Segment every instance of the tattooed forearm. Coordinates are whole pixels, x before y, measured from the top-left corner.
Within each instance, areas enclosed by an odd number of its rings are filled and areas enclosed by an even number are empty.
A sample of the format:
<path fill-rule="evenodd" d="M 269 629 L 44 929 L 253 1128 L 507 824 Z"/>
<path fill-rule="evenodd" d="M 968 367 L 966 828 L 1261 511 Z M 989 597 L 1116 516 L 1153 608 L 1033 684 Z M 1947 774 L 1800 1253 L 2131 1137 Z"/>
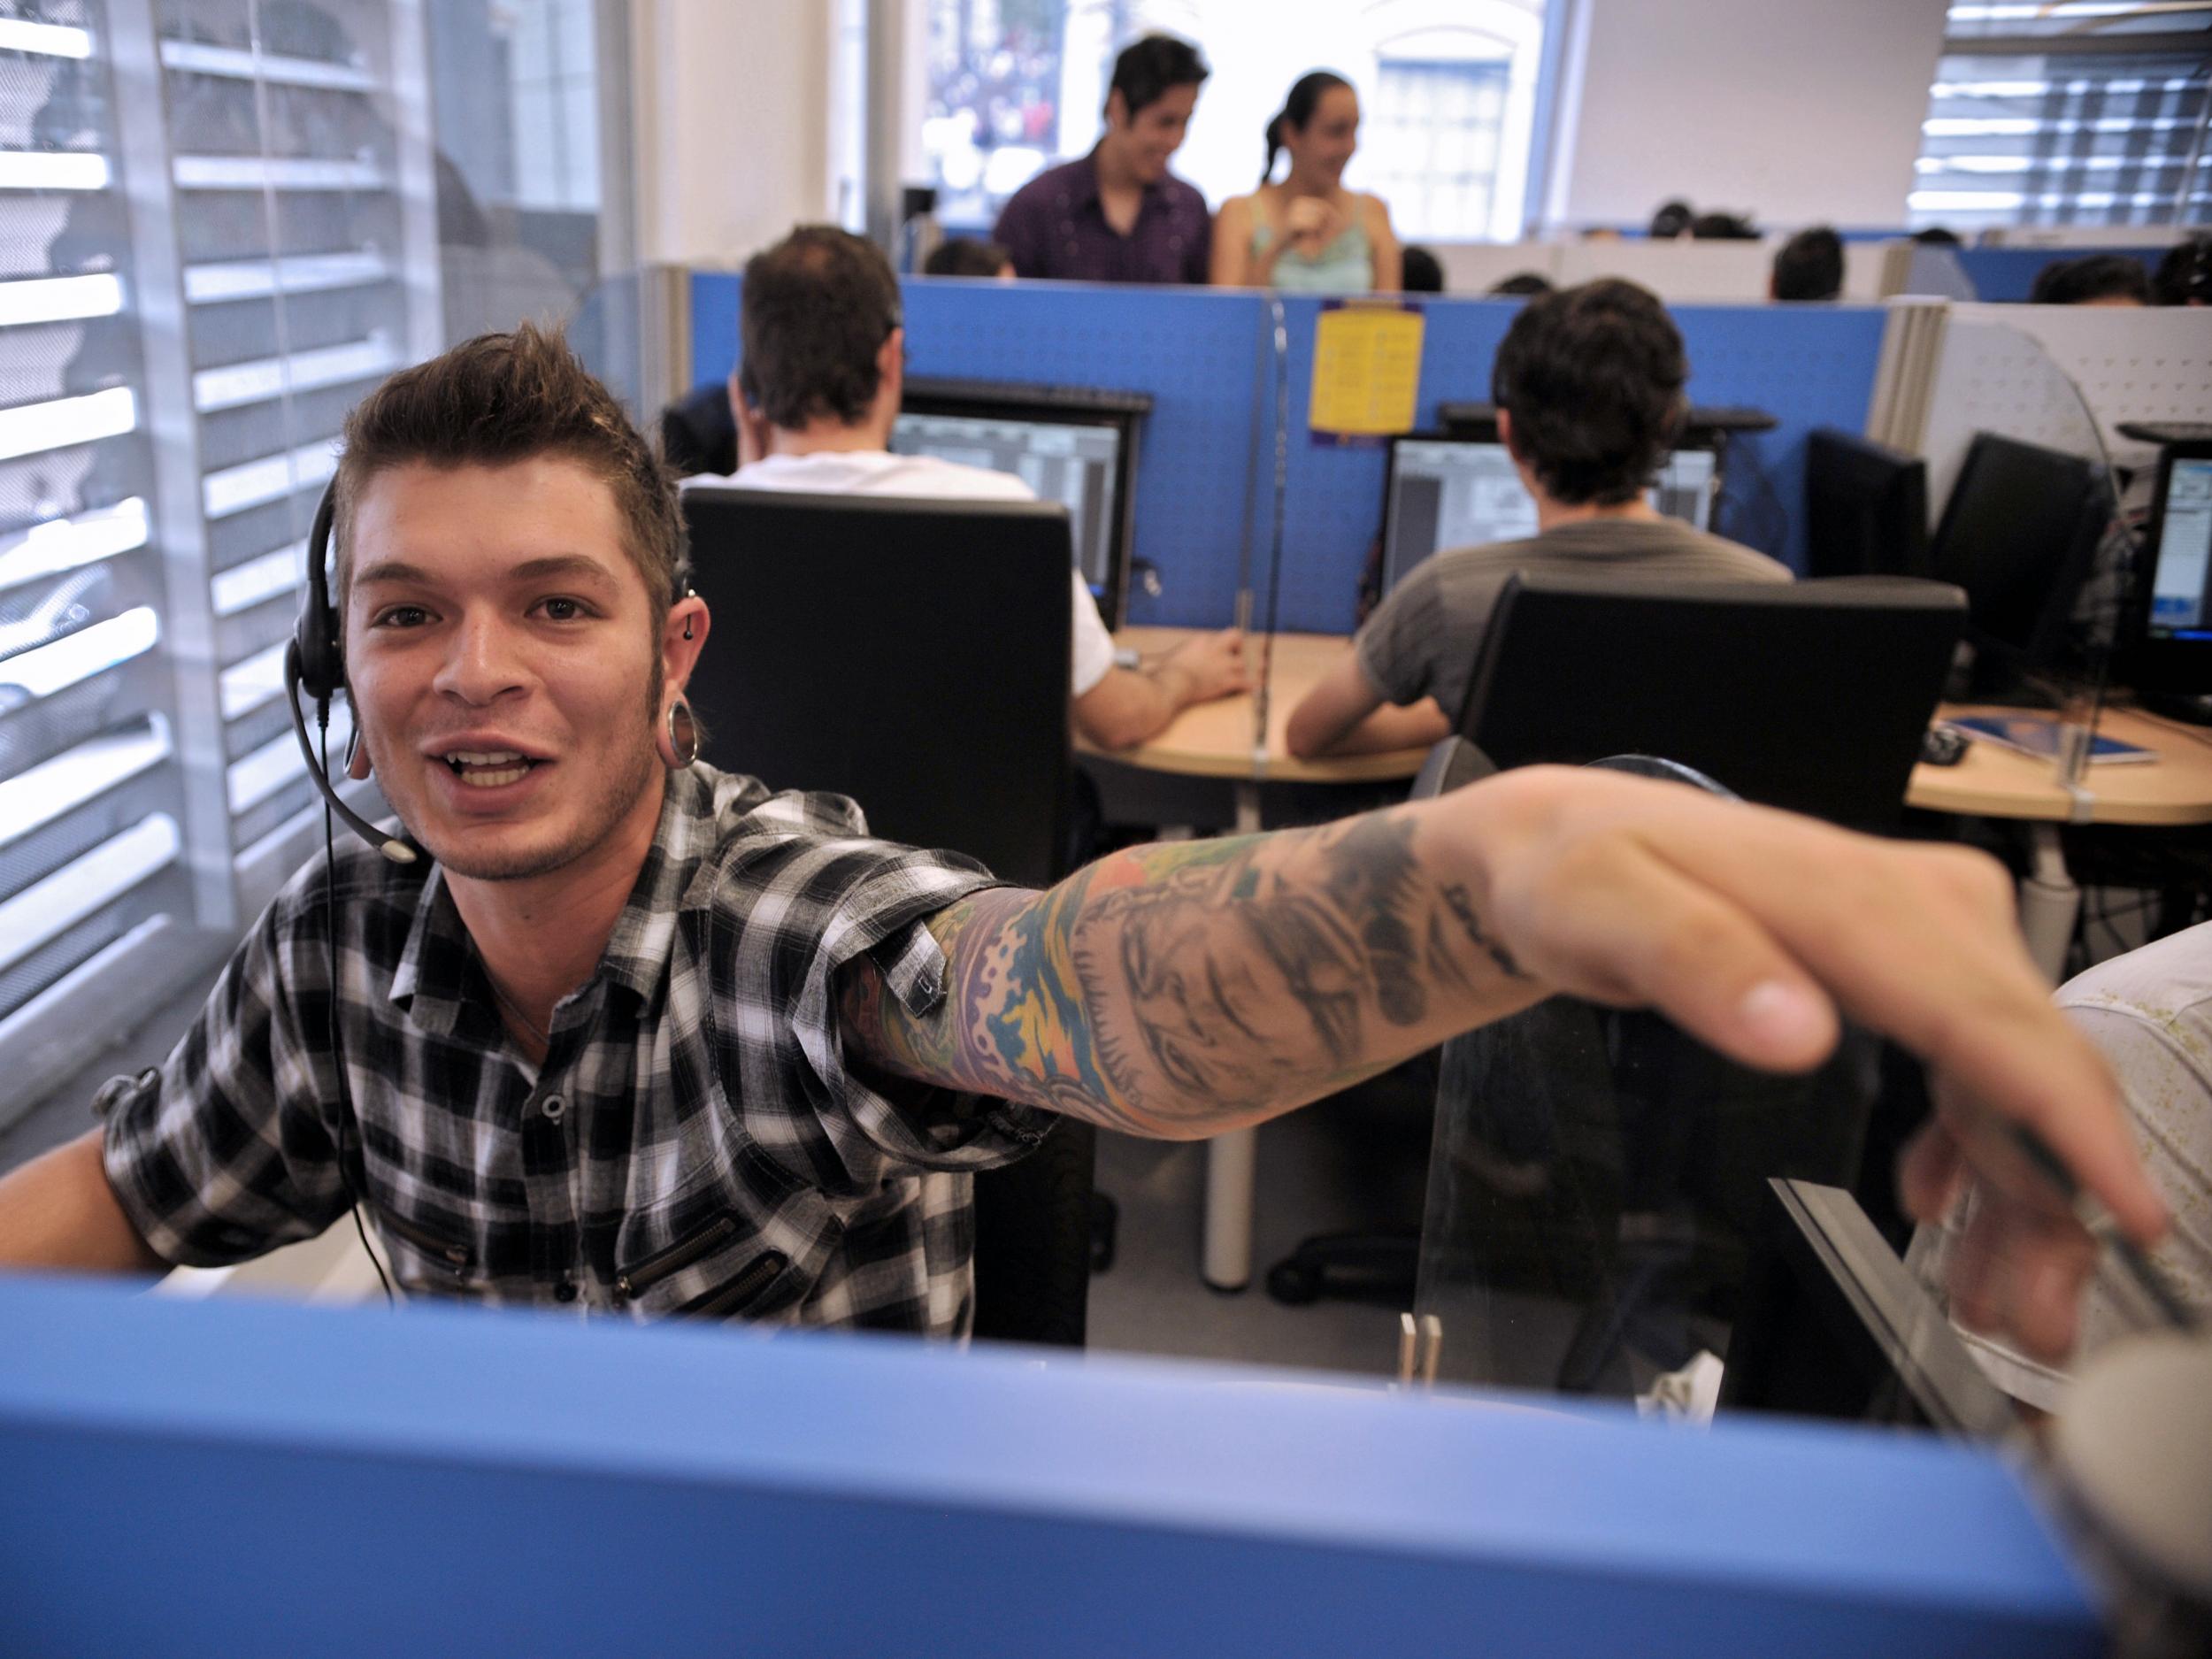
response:
<path fill-rule="evenodd" d="M 1411 812 L 1379 813 L 1320 830 L 1138 849 L 1099 862 L 1045 895 L 990 891 L 948 909 L 931 923 L 952 967 L 949 996 L 927 1017 L 910 1016 L 875 986 L 847 987 L 846 1018 L 868 1054 L 895 1072 L 1022 1099 L 1135 1133 L 1198 1136 L 1273 1114 L 1371 1073 L 1467 1025 L 1532 999 L 1509 951 L 1485 930 L 1469 890 L 1424 866 Z"/>

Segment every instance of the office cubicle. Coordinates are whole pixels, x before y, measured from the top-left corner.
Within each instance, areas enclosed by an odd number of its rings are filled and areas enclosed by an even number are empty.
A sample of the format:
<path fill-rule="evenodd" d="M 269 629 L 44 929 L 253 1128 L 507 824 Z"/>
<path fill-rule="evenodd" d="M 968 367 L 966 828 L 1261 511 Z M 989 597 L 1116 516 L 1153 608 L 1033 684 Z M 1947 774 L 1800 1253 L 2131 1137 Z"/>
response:
<path fill-rule="evenodd" d="M 1285 351 L 1278 365 L 1269 299 L 1249 291 L 1110 288 L 1064 283 L 972 284 L 922 280 L 904 284 L 910 374 L 1139 390 L 1153 396 L 1137 475 L 1134 556 L 1157 573 L 1157 595 L 1139 586 L 1127 609 L 1133 625 L 1218 626 L 1231 620 L 1248 570 L 1262 622 L 1271 612 L 1283 631 L 1345 634 L 1352 629 L 1360 572 L 1381 522 L 1385 449 L 1316 442 L 1306 422 L 1316 325 L 1325 301 L 1296 297 L 1282 300 Z M 1684 305 L 1672 308 L 1689 351 L 1693 403 L 1759 407 L 1776 417 L 1775 429 L 1732 440 L 1717 530 L 1802 569 L 1805 546 L 1801 514 L 1806 443 L 1816 427 L 1864 426 L 1882 347 L 1885 312 L 1872 306 Z M 1427 296 L 1417 418 L 1433 426 L 1440 403 L 1487 399 L 1492 360 L 1519 303 Z M 678 379 L 692 385 L 726 378 L 736 363 L 740 276 L 697 271 L 690 280 L 690 361 Z M 1270 584 L 1273 517 L 1275 376 L 1287 372 L 1288 416 L 1280 584 Z"/>

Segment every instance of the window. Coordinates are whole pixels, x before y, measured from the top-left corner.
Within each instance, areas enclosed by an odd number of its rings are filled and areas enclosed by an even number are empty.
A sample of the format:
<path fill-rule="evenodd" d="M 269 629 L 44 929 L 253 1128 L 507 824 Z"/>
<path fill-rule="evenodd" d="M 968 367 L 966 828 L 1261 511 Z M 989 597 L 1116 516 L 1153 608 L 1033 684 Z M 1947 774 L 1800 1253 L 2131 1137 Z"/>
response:
<path fill-rule="evenodd" d="M 626 176 L 627 97 L 600 65 L 601 42 L 627 31 L 620 7 L 587 0 L 43 0 L 35 20 L 0 17 L 0 1126 L 45 1085 L 220 953 L 320 839 L 320 806 L 295 741 L 281 680 L 311 524 L 345 412 L 378 379 L 464 336 L 531 317 L 566 321 L 586 362 L 618 386 L 635 383 L 639 330 L 618 309 L 632 240 L 603 180 Z M 333 757 L 349 734 L 342 702 L 332 710 Z"/>
<path fill-rule="evenodd" d="M 2207 154 L 2208 88 L 2212 81 L 2212 7 L 2065 4 L 1954 5 L 1949 13 L 1909 210 L 1914 227 L 1939 223 L 1960 231 L 2000 226 L 2147 225 L 2202 220 L 2212 208 L 2212 157 Z"/>
<path fill-rule="evenodd" d="M 1215 204 L 1256 184 L 1265 126 L 1300 73 L 1323 65 L 1350 79 L 1363 100 L 1362 146 L 1347 183 L 1383 196 L 1402 234 L 1445 240 L 1518 236 L 1531 157 L 1547 0 L 1379 0 L 1354 7 L 1335 0 L 1285 0 L 1267 10 L 1231 0 L 927 0 L 927 96 L 921 142 L 942 222 L 957 230 L 987 230 L 1007 197 L 1046 165 L 1087 152 L 1099 135 L 1113 60 L 1122 45 L 1150 30 L 1167 30 L 1197 43 L 1213 70 L 1174 169 Z"/>
<path fill-rule="evenodd" d="M 1465 237 L 1471 227 L 1485 233 L 1491 227 L 1509 85 L 1507 62 L 1403 63 L 1386 59 L 1379 66 L 1372 110 L 1364 114 L 1363 139 L 1369 186 L 1390 205 L 1394 227 L 1403 239 Z"/>

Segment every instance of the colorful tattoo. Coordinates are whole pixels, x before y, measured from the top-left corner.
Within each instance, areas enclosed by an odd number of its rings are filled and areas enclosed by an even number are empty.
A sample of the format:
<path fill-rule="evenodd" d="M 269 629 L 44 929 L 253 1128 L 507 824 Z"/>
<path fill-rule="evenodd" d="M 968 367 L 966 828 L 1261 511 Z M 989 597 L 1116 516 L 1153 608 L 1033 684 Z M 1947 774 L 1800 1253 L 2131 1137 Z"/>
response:
<path fill-rule="evenodd" d="M 884 1001 L 879 983 L 847 987 L 846 1017 L 866 1048 L 900 1072 L 1033 1102 L 1111 1127 L 1148 1134 L 1198 1135 L 1310 1099 L 1390 1064 L 1418 1044 L 1386 1035 L 1475 1005 L 1504 979 L 1525 979 L 1505 949 L 1484 929 L 1465 887 L 1435 883 L 1413 851 L 1414 817 L 1396 810 L 1313 831 L 1140 848 L 1094 864 L 1047 894 L 991 890 L 948 908 L 930 923 L 953 968 L 949 996 L 931 1016 L 918 1019 Z"/>

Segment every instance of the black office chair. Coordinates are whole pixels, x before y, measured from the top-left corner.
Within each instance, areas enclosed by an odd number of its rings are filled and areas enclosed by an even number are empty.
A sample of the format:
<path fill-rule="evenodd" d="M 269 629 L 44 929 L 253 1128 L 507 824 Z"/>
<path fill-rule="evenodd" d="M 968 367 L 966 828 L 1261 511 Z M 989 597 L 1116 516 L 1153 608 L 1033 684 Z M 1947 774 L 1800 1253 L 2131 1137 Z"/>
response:
<path fill-rule="evenodd" d="M 684 493 L 695 587 L 713 618 L 688 694 L 706 731 L 705 758 L 779 787 L 835 790 L 860 802 L 875 834 L 969 854 L 1007 879 L 1042 887 L 1064 874 L 1072 772 L 1069 721 L 1071 545 L 1066 510 L 1056 504 L 820 496 L 703 485 Z M 1027 1159 L 976 1177 L 976 1334 L 984 1338 L 1080 1346 L 1094 1246 L 1094 1135 L 1089 1125 L 1064 1119 Z"/>
<path fill-rule="evenodd" d="M 1894 826 L 1965 619 L 1965 595 L 1955 587 L 1912 579 L 1873 577 L 1780 584 L 1691 586 L 1522 572 L 1508 579 L 1479 647 L 1458 730 L 1501 770 L 1537 763 L 1579 764 L 1621 753 L 1661 756 L 1704 774 L 1745 799 L 1865 828 Z"/>
<path fill-rule="evenodd" d="M 1478 649 L 1457 749 L 1440 746 L 1416 784 L 1416 799 L 1498 770 L 1540 763 L 1583 764 L 1617 756 L 1662 756 L 1747 799 L 1876 830 L 1894 826 L 1964 619 L 1964 595 L 1945 585 L 1902 578 L 1860 578 L 1787 584 L 1688 586 L 1522 572 L 1508 579 Z M 1401 1230 L 1311 1236 L 1268 1273 L 1270 1294 L 1294 1306 L 1333 1294 L 1404 1306 L 1413 1281 L 1411 1234 Z"/>
<path fill-rule="evenodd" d="M 755 775 L 772 787 L 841 791 L 863 803 L 872 832 L 895 841 L 967 853 L 1008 879 L 1042 887 L 1064 873 L 1072 777 L 1069 708 L 1071 552 L 1067 513 L 1058 503 L 936 501 L 817 495 L 703 485 L 684 493 L 696 591 L 709 603 L 713 622 L 688 695 L 706 729 L 704 757 L 717 765 Z"/>

